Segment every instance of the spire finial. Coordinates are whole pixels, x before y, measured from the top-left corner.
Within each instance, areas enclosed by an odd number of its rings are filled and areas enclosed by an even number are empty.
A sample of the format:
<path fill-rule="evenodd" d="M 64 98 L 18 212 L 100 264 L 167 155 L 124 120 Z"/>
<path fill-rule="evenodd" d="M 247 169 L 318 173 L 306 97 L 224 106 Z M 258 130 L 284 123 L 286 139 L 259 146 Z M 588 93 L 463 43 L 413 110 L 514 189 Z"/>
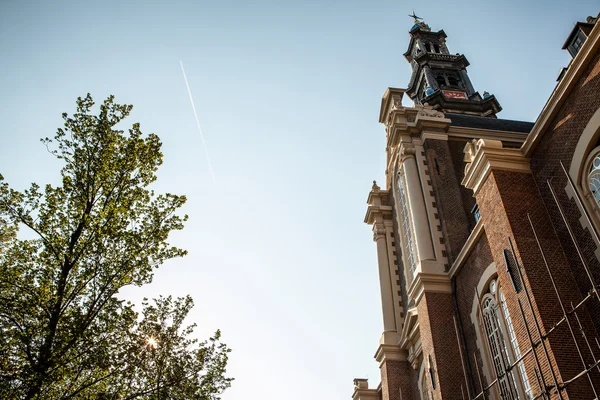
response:
<path fill-rule="evenodd" d="M 414 23 L 416 24 L 420 22 L 421 22 L 422 18 L 417 16 L 415 13 L 414 8 L 412 11 L 412 14 L 408 16 L 414 19 Z"/>

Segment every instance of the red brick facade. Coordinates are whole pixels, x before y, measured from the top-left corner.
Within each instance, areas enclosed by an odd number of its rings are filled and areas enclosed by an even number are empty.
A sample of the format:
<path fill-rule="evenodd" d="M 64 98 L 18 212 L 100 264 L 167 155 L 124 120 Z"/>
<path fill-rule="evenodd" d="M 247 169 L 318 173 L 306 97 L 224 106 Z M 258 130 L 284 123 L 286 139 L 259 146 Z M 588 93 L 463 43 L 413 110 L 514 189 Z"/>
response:
<path fill-rule="evenodd" d="M 584 147 L 592 149 L 600 145 L 600 101 L 600 25 L 591 18 L 586 26 L 587 38 L 535 124 L 495 119 L 493 115 L 468 111 L 466 115 L 427 104 L 406 108 L 400 105 L 405 90 L 389 88 L 383 99 L 380 121 L 386 125 L 388 166 L 386 204 L 392 217 L 394 257 L 389 267 L 403 314 L 395 332 L 385 332 L 378 358 L 387 350 L 397 358 L 381 358 L 381 384 L 379 395 L 382 400 L 453 399 L 525 399 L 539 396 L 554 399 L 594 399 L 600 392 L 600 370 L 593 367 L 600 359 L 600 294 L 600 245 L 592 234 L 600 229 L 600 208 L 584 202 L 585 213 L 592 213 L 591 226 L 577 200 L 582 188 L 571 189 L 561 161 L 568 172 L 582 158 L 573 159 L 577 149 Z M 408 149 L 424 156 L 418 167 L 419 179 L 407 175 L 398 179 Z M 410 224 L 428 224 L 430 236 L 407 233 L 406 215 L 414 216 L 424 206 L 419 220 Z M 397 184 L 411 195 L 410 199 L 424 204 L 402 204 Z M 494 305 L 484 311 L 483 300 L 496 298 Z M 587 133 L 597 117 L 597 127 L 594 135 Z M 422 96 L 410 86 L 405 92 Z M 428 254 L 427 242 L 431 241 L 434 250 Z M 437 36 L 426 29 L 424 38 Z M 475 96 L 470 111 L 479 105 Z M 413 195 L 421 189 L 422 199 Z M 408 272 L 410 261 L 415 273 Z M 566 225 L 558 207 L 564 211 Z M 419 31 L 410 39 L 418 40 Z"/>

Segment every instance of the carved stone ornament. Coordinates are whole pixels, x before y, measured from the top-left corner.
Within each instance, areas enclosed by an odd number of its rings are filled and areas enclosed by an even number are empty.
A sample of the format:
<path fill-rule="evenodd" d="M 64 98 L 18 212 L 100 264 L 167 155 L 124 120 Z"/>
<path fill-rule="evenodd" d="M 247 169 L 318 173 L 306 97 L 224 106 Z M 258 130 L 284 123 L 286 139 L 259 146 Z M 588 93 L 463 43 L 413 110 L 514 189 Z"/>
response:
<path fill-rule="evenodd" d="M 393 103 L 391 109 L 392 111 L 399 110 L 401 107 L 402 109 L 402 103 L 400 99 L 398 98 L 397 98 L 393 100 Z"/>
<path fill-rule="evenodd" d="M 435 118 L 444 118 L 444 114 L 442 112 L 430 109 L 423 109 L 418 112 L 418 116 L 428 117 Z"/>
<path fill-rule="evenodd" d="M 415 156 L 416 152 L 414 144 L 410 143 L 402 143 L 400 149 L 400 155 L 401 161 L 403 161 L 407 158 Z"/>
<path fill-rule="evenodd" d="M 467 142 L 467 143 L 464 148 L 464 160 L 466 163 L 470 163 L 473 161 L 475 154 L 475 147 L 473 142 Z"/>
<path fill-rule="evenodd" d="M 360 379 L 356 378 L 355 380 L 354 378 L 354 388 L 357 389 L 368 389 L 368 379 Z"/>
<path fill-rule="evenodd" d="M 386 235 L 386 229 L 383 223 L 377 223 L 373 225 L 373 240 L 376 241 L 380 238 L 384 238 Z"/>

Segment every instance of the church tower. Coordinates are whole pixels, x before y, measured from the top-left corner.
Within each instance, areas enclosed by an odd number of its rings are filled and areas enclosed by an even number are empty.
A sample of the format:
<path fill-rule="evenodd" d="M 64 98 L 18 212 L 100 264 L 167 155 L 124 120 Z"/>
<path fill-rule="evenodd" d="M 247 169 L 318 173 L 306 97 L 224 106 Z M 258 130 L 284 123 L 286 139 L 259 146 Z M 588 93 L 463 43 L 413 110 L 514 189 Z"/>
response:
<path fill-rule="evenodd" d="M 577 350 L 589 348 L 584 337 L 600 337 L 600 193 L 597 177 L 600 163 L 600 29 L 596 17 L 577 25 L 565 44 L 574 57 L 535 123 L 495 117 L 501 108 L 494 95 L 476 92 L 465 69 L 470 65 L 464 55 L 449 53 L 444 30 L 435 32 L 413 12 L 406 58 L 413 68 L 407 89 L 387 87 L 381 102 L 379 121 L 385 128 L 385 180 L 373 184 L 367 198 L 367 210 L 364 221 L 372 227 L 381 300 L 382 332 L 374 357 L 379 365 L 382 383 L 369 387 L 368 379 L 354 379 L 353 400 L 446 400 L 483 399 L 528 400 L 542 398 L 555 400 L 598 398 L 600 383 L 597 354 Z M 403 106 L 404 95 L 413 99 L 413 106 Z"/>
<path fill-rule="evenodd" d="M 409 32 L 410 38 L 408 50 L 403 54 L 412 67 L 412 75 L 406 91 L 407 95 L 417 104 L 427 104 L 440 111 L 444 112 L 494 117 L 502 108 L 494 96 L 484 92 L 483 96 L 474 90 L 466 69 L 470 64 L 463 54 L 451 54 L 446 43 L 447 36 L 443 30 L 434 33 L 427 24 L 413 13 L 414 23 Z"/>

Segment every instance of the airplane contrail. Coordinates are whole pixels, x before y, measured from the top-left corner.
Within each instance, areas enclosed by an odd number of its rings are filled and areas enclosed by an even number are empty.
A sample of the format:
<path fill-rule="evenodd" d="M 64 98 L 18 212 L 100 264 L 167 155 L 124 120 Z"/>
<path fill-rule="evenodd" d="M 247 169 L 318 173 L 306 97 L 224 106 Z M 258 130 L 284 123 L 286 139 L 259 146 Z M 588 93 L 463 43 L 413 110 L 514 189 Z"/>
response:
<path fill-rule="evenodd" d="M 185 83 L 189 96 L 191 104 L 197 125 L 200 134 L 204 149 L 209 169 L 214 183 L 216 183 L 213 169 L 211 163 L 207 148 L 202 129 L 201 128 L 197 114 L 192 95 L 188 82 L 185 70 L 181 60 L 180 63 Z"/>

